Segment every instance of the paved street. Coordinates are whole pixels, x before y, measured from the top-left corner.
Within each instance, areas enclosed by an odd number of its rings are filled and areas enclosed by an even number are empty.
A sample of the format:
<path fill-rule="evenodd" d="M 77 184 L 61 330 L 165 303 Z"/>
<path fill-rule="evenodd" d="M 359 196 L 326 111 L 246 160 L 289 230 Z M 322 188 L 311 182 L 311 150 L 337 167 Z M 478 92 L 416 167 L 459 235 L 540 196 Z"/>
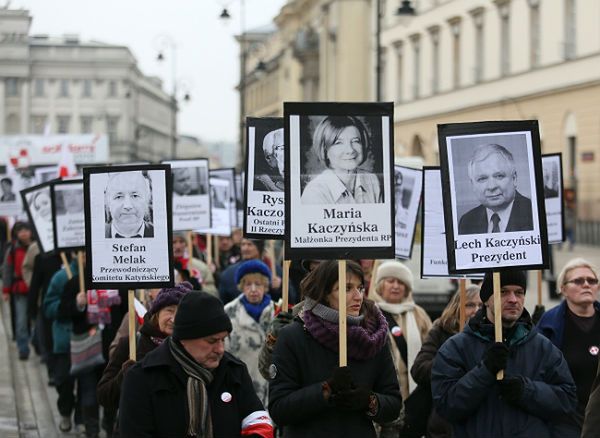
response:
<path fill-rule="evenodd" d="M 56 393 L 55 389 L 47 385 L 46 369 L 37 356 L 33 352 L 28 361 L 19 361 L 15 344 L 10 339 L 10 323 L 8 311 L 8 307 L 2 302 L 0 316 L 1 320 L 0 327 L 0 438 L 40 438 L 73 437 L 78 436 L 75 431 L 65 434 L 59 432 L 57 426 L 60 419 L 56 407 Z M 555 272 L 557 276 L 564 263 L 576 256 L 584 257 L 600 267 L 600 248 L 578 245 L 574 251 L 553 249 Z M 531 271 L 529 281 L 529 289 L 527 294 L 526 303 L 528 310 L 533 311 L 537 300 L 537 274 Z M 559 301 L 549 299 L 547 282 L 543 284 L 543 303 L 548 309 L 556 305 Z"/>

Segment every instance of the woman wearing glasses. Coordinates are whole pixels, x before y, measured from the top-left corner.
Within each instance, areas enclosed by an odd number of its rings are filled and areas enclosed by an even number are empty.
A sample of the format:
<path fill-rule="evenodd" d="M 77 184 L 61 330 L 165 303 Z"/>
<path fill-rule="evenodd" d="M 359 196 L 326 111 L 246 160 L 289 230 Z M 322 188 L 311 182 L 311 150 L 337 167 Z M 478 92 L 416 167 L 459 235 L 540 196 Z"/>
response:
<path fill-rule="evenodd" d="M 413 282 L 413 276 L 410 270 L 401 262 L 393 260 L 384 262 L 380 265 L 375 274 L 375 292 L 372 297 L 388 322 L 388 331 L 389 345 L 400 385 L 400 390 L 404 401 L 417 385 L 409 374 L 411 368 L 424 340 L 432 325 L 431 321 L 425 310 L 415 303 L 412 296 Z M 397 436 L 400 424 L 399 419 L 390 424 L 383 425 L 382 436 L 387 436 L 388 432 Z"/>
<path fill-rule="evenodd" d="M 299 318 L 281 330 L 274 350 L 270 369 L 271 379 L 269 386 L 269 411 L 275 423 L 284 428 L 284 435 L 288 438 L 299 437 L 376 437 L 373 422 L 388 422 L 398 417 L 401 407 L 401 399 L 393 362 L 387 344 L 387 324 L 385 318 L 372 301 L 364 298 L 364 279 L 360 264 L 348 260 L 346 276 L 347 347 L 348 367 L 338 367 L 339 336 L 338 313 L 339 286 L 338 281 L 338 261 L 323 261 L 301 283 L 304 306 Z"/>
<path fill-rule="evenodd" d="M 581 427 L 592 384 L 596 375 L 600 346 L 600 302 L 598 302 L 598 273 L 597 268 L 587 261 L 581 258 L 575 258 L 566 263 L 558 277 L 557 284 L 564 299 L 561 304 L 545 313 L 538 324 L 538 329 L 554 343 L 562 352 L 568 364 L 577 388 L 578 403 L 577 414 L 574 418 Z"/>

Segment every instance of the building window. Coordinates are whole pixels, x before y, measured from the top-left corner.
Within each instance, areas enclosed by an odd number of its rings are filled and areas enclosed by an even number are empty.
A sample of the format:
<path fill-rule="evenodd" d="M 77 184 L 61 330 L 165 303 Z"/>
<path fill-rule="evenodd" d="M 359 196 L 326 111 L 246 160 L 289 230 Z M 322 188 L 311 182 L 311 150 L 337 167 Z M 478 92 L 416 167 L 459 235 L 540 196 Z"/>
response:
<path fill-rule="evenodd" d="M 484 51 L 484 8 L 478 8 L 470 12 L 473 19 L 475 33 L 474 74 L 474 82 L 479 83 L 483 81 L 484 71 L 485 52 Z"/>
<path fill-rule="evenodd" d="M 20 133 L 20 119 L 18 115 L 16 114 L 8 114 L 6 118 L 6 122 L 5 129 L 6 134 L 16 134 Z"/>
<path fill-rule="evenodd" d="M 6 96 L 9 97 L 15 97 L 19 95 L 19 82 L 18 78 L 6 78 L 5 84 L 6 88 Z"/>
<path fill-rule="evenodd" d="M 44 134 L 46 123 L 47 117 L 42 115 L 35 115 L 31 117 L 31 128 L 33 133 L 36 134 Z"/>
<path fill-rule="evenodd" d="M 109 80 L 111 81 L 108 81 L 108 97 L 116 97 L 117 95 L 117 82 L 113 80 Z"/>
<path fill-rule="evenodd" d="M 45 88 L 44 90 L 45 85 L 45 81 L 42 79 L 35 79 L 34 82 L 34 88 L 33 93 L 35 97 L 43 97 L 45 94 Z"/>
<path fill-rule="evenodd" d="M 61 79 L 59 82 L 59 97 L 68 97 L 69 95 L 69 80 L 67 79 Z"/>
<path fill-rule="evenodd" d="M 429 28 L 432 46 L 432 94 L 437 94 L 439 91 L 440 63 L 440 43 L 439 39 L 440 37 L 439 26 L 434 26 Z"/>
<path fill-rule="evenodd" d="M 403 41 L 398 41 L 394 43 L 394 47 L 396 55 L 396 91 L 396 102 L 402 102 L 403 98 L 403 87 L 404 83 L 403 66 Z"/>
<path fill-rule="evenodd" d="M 576 50 L 576 0 L 565 0 L 565 12 L 564 16 L 565 22 L 565 28 L 564 59 L 567 60 L 574 59 Z"/>
<path fill-rule="evenodd" d="M 82 82 L 82 97 L 86 97 L 87 98 L 92 97 L 92 80 L 90 79 L 84 79 Z"/>
<path fill-rule="evenodd" d="M 510 2 L 503 2 L 498 4 L 500 19 L 500 70 L 501 76 L 505 76 L 509 74 L 510 70 Z"/>
<path fill-rule="evenodd" d="M 57 116 L 57 133 L 62 134 L 70 133 L 69 132 L 70 116 L 69 116 L 63 115 L 65 116 Z"/>
<path fill-rule="evenodd" d="M 413 99 L 417 100 L 420 94 L 421 67 L 420 56 L 421 58 L 420 35 L 416 34 L 410 37 L 412 42 L 413 50 L 413 62 L 414 66 L 413 75 Z"/>
<path fill-rule="evenodd" d="M 107 133 L 109 141 L 109 144 L 114 144 L 118 142 L 118 127 L 119 117 L 117 116 L 108 116 L 106 120 L 107 124 Z"/>
<path fill-rule="evenodd" d="M 460 71 L 461 67 L 461 52 L 460 48 L 461 42 L 461 17 L 454 17 L 449 20 L 448 21 L 450 28 L 453 40 L 452 39 L 453 62 L 452 82 L 454 88 L 459 88 L 461 79 Z"/>
<path fill-rule="evenodd" d="M 80 119 L 80 129 L 81 133 L 85 134 L 89 134 L 92 133 L 93 120 L 93 116 L 81 116 Z"/>
<path fill-rule="evenodd" d="M 529 0 L 530 12 L 530 62 L 531 68 L 539 67 L 540 57 L 540 46 L 541 42 L 540 37 L 541 30 L 539 0 Z"/>

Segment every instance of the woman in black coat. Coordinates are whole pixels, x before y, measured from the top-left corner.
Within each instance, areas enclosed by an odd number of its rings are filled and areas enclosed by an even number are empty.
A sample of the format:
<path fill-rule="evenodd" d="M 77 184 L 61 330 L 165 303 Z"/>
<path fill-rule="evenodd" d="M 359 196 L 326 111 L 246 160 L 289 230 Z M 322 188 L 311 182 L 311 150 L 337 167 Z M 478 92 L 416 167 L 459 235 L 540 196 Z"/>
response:
<path fill-rule="evenodd" d="M 269 411 L 275 423 L 284 428 L 284 437 L 376 437 L 373 421 L 380 423 L 394 420 L 400 413 L 402 402 L 393 362 L 387 344 L 387 324 L 385 318 L 372 302 L 364 299 L 364 276 L 359 264 L 347 261 L 347 327 L 348 367 L 338 367 L 338 261 L 324 261 L 301 282 L 302 293 L 305 298 L 302 319 L 297 318 L 294 322 L 281 330 L 272 356 Z"/>

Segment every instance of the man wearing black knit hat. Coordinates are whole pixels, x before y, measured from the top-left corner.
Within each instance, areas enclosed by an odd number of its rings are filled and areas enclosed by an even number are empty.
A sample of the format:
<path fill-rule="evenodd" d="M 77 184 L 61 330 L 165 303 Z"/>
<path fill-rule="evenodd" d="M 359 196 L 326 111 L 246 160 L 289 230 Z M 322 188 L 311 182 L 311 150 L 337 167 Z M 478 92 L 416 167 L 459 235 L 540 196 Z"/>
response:
<path fill-rule="evenodd" d="M 493 273 L 487 272 L 481 287 L 480 296 L 484 306 L 470 319 L 463 332 L 452 337 L 441 346 L 434 360 L 432 371 L 432 394 L 436 411 L 452 423 L 454 436 L 467 437 L 547 436 L 578 437 L 580 432 L 568 421 L 577 406 L 576 389 L 567 364 L 561 352 L 533 327 L 530 315 L 524 307 L 526 288 L 526 274 L 522 271 L 511 270 L 500 273 L 501 309 L 495 309 L 493 293 Z M 499 310 L 502 315 L 502 342 L 495 342 L 494 314 Z M 504 369 L 504 379 L 496 380 L 497 373 Z"/>
<path fill-rule="evenodd" d="M 202 438 L 243 436 L 273 438 L 273 430 L 270 418 L 256 395 L 245 364 L 224 350 L 224 341 L 232 329 L 231 321 L 224 311 L 222 301 L 206 292 L 194 292 L 187 293 L 180 302 L 175 319 L 173 335 L 128 371 L 124 378 L 120 402 L 120 432 L 122 437 L 165 437 L 169 436 Z"/>

